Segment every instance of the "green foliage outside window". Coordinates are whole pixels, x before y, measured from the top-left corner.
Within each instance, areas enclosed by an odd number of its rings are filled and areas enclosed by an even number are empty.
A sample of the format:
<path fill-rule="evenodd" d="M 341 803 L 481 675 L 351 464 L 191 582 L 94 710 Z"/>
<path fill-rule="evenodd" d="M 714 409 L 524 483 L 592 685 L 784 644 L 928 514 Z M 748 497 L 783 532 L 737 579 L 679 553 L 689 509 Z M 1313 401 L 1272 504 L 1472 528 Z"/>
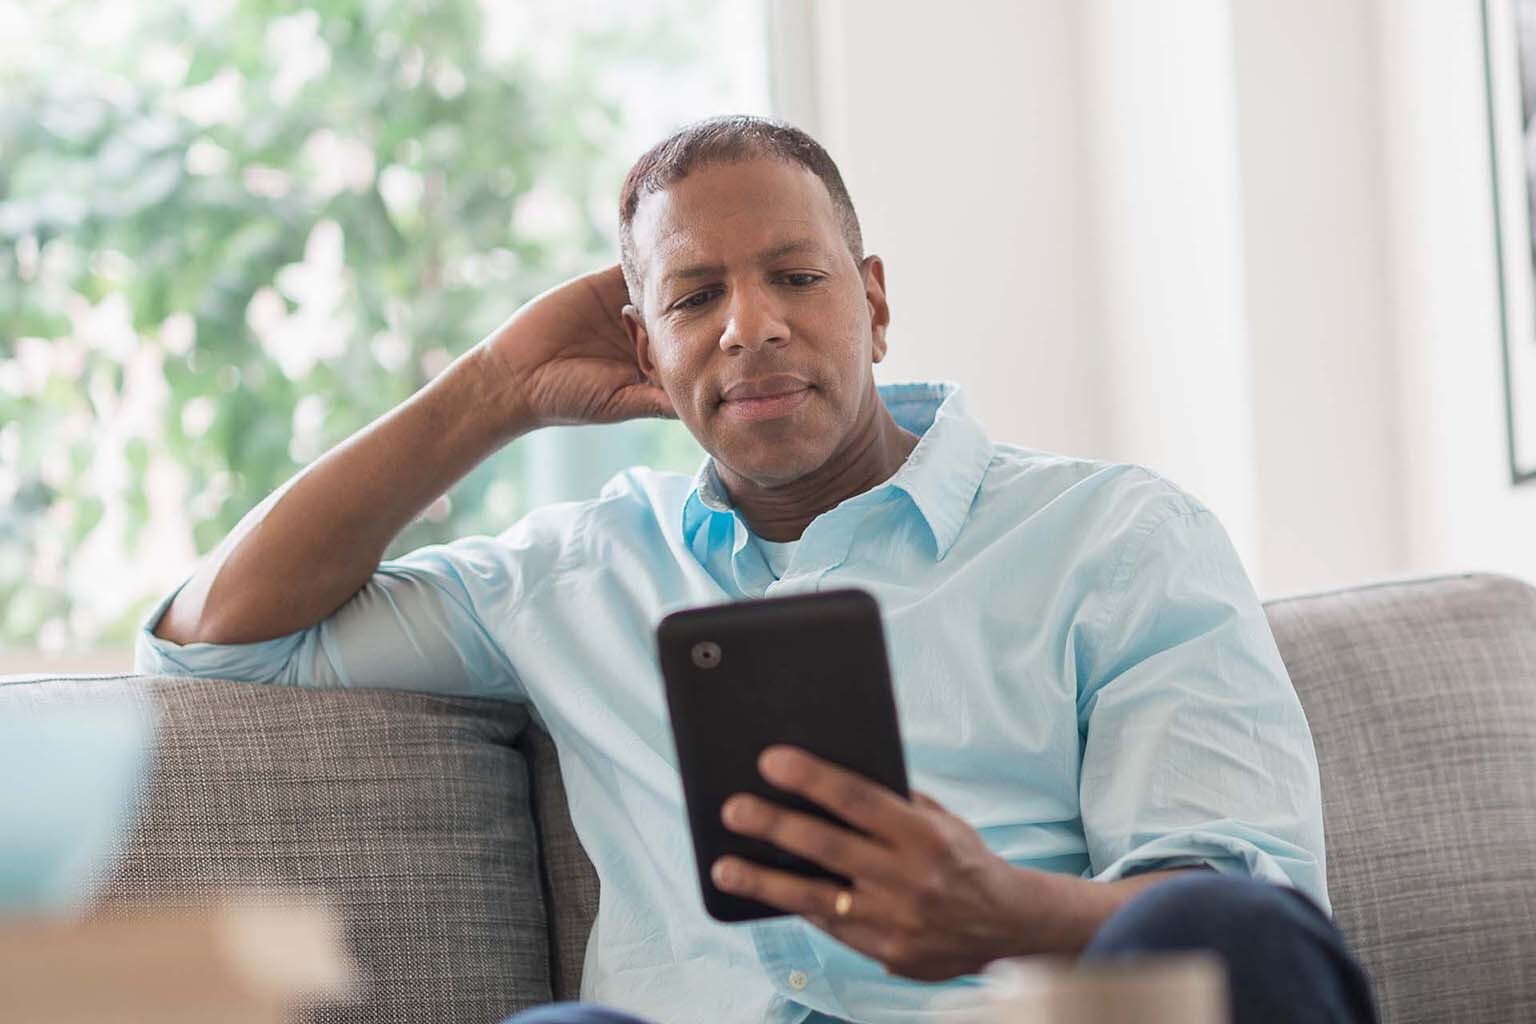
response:
<path fill-rule="evenodd" d="M 600 20 L 550 36 L 525 12 L 561 5 L 339 0 L 301 7 L 263 0 L 213 4 L 184 1 L 150 6 L 55 3 L 0 10 L 0 31 L 21 21 L 32 35 L 0 48 L 0 645 L 76 647 L 124 644 L 145 612 L 260 499 L 331 446 L 410 394 L 524 301 L 566 276 L 613 258 L 616 184 L 644 141 L 631 140 L 612 76 L 706 60 L 706 45 L 683 27 L 712 5 L 676 0 L 612 27 Z M 502 530 L 530 507 L 528 445 L 514 444 L 481 467 L 400 536 L 391 553 L 468 534 Z M 688 472 L 700 453 L 678 424 L 650 422 L 603 429 L 630 460 Z M 511 16 L 525 25 L 487 24 Z"/>

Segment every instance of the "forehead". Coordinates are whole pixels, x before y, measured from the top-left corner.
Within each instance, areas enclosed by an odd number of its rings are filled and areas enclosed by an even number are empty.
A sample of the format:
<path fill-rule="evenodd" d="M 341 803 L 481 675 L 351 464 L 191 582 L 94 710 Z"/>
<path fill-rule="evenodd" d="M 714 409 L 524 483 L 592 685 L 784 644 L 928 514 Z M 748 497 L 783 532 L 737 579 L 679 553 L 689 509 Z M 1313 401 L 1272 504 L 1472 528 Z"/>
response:
<path fill-rule="evenodd" d="M 801 165 L 769 157 L 701 166 L 665 190 L 642 197 L 630 228 L 637 253 L 646 265 L 647 277 L 659 276 L 674 266 L 699 260 L 725 258 L 734 253 L 754 253 L 779 242 L 805 237 L 830 248 L 840 236 L 835 209 L 825 186 L 815 174 Z"/>

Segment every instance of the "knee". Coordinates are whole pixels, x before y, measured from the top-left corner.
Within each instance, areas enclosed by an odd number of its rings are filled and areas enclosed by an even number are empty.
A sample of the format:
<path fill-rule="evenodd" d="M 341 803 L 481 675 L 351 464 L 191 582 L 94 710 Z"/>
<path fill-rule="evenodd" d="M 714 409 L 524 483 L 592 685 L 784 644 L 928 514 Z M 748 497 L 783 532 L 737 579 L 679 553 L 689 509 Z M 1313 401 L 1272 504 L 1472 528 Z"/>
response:
<path fill-rule="evenodd" d="M 1219 956 L 1227 969 L 1233 1022 L 1283 1021 L 1378 1021 L 1369 976 L 1348 951 L 1346 942 L 1321 907 L 1297 889 L 1238 876 L 1193 872 L 1162 881 L 1139 893 L 1106 920 L 1083 951 L 1084 959 L 1100 960 L 1182 950 L 1207 950 Z"/>
<path fill-rule="evenodd" d="M 1129 951 L 1197 949 L 1227 949 L 1253 942 L 1267 943 L 1311 929 L 1328 920 L 1309 898 L 1273 883 L 1206 870 L 1178 875 L 1138 893 L 1102 924 L 1083 953 L 1087 954 Z"/>

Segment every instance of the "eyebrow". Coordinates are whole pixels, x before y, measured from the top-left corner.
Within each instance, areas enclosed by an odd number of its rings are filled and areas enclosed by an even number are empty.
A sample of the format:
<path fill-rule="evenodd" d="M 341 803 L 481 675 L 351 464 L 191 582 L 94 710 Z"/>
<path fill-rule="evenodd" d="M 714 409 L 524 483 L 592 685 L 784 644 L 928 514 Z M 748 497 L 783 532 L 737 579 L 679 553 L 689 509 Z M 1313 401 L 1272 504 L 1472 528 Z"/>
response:
<path fill-rule="evenodd" d="M 809 239 L 797 239 L 773 246 L 758 253 L 755 258 L 757 263 L 762 264 L 770 263 L 786 256 L 802 252 L 820 252 L 821 247 Z M 698 279 L 723 273 L 726 268 L 724 264 L 713 263 L 692 265 L 666 274 L 661 281 L 664 286 L 675 281 Z"/>

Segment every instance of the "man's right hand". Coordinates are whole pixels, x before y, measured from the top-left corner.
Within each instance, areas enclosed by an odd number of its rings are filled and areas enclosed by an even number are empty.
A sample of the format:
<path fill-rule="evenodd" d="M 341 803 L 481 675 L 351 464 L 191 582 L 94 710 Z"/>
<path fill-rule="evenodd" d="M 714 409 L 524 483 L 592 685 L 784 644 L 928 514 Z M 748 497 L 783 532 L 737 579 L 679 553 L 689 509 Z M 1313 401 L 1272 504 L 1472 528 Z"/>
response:
<path fill-rule="evenodd" d="M 608 423 L 643 417 L 677 417 L 666 393 L 645 379 L 620 313 L 630 299 L 619 264 L 570 279 L 529 301 L 482 342 L 491 364 L 505 374 L 505 391 L 515 400 L 522 430 L 560 424 Z"/>
<path fill-rule="evenodd" d="M 573 279 L 536 297 L 409 399 L 335 447 L 248 513 L 227 539 L 200 566 L 153 631 L 170 642 L 244 643 L 278 637 L 309 626 L 335 611 L 369 581 L 388 544 L 405 525 L 471 469 L 513 438 L 543 426 L 676 416 L 664 392 L 646 381 L 620 316 L 629 294 L 617 264 Z"/>

